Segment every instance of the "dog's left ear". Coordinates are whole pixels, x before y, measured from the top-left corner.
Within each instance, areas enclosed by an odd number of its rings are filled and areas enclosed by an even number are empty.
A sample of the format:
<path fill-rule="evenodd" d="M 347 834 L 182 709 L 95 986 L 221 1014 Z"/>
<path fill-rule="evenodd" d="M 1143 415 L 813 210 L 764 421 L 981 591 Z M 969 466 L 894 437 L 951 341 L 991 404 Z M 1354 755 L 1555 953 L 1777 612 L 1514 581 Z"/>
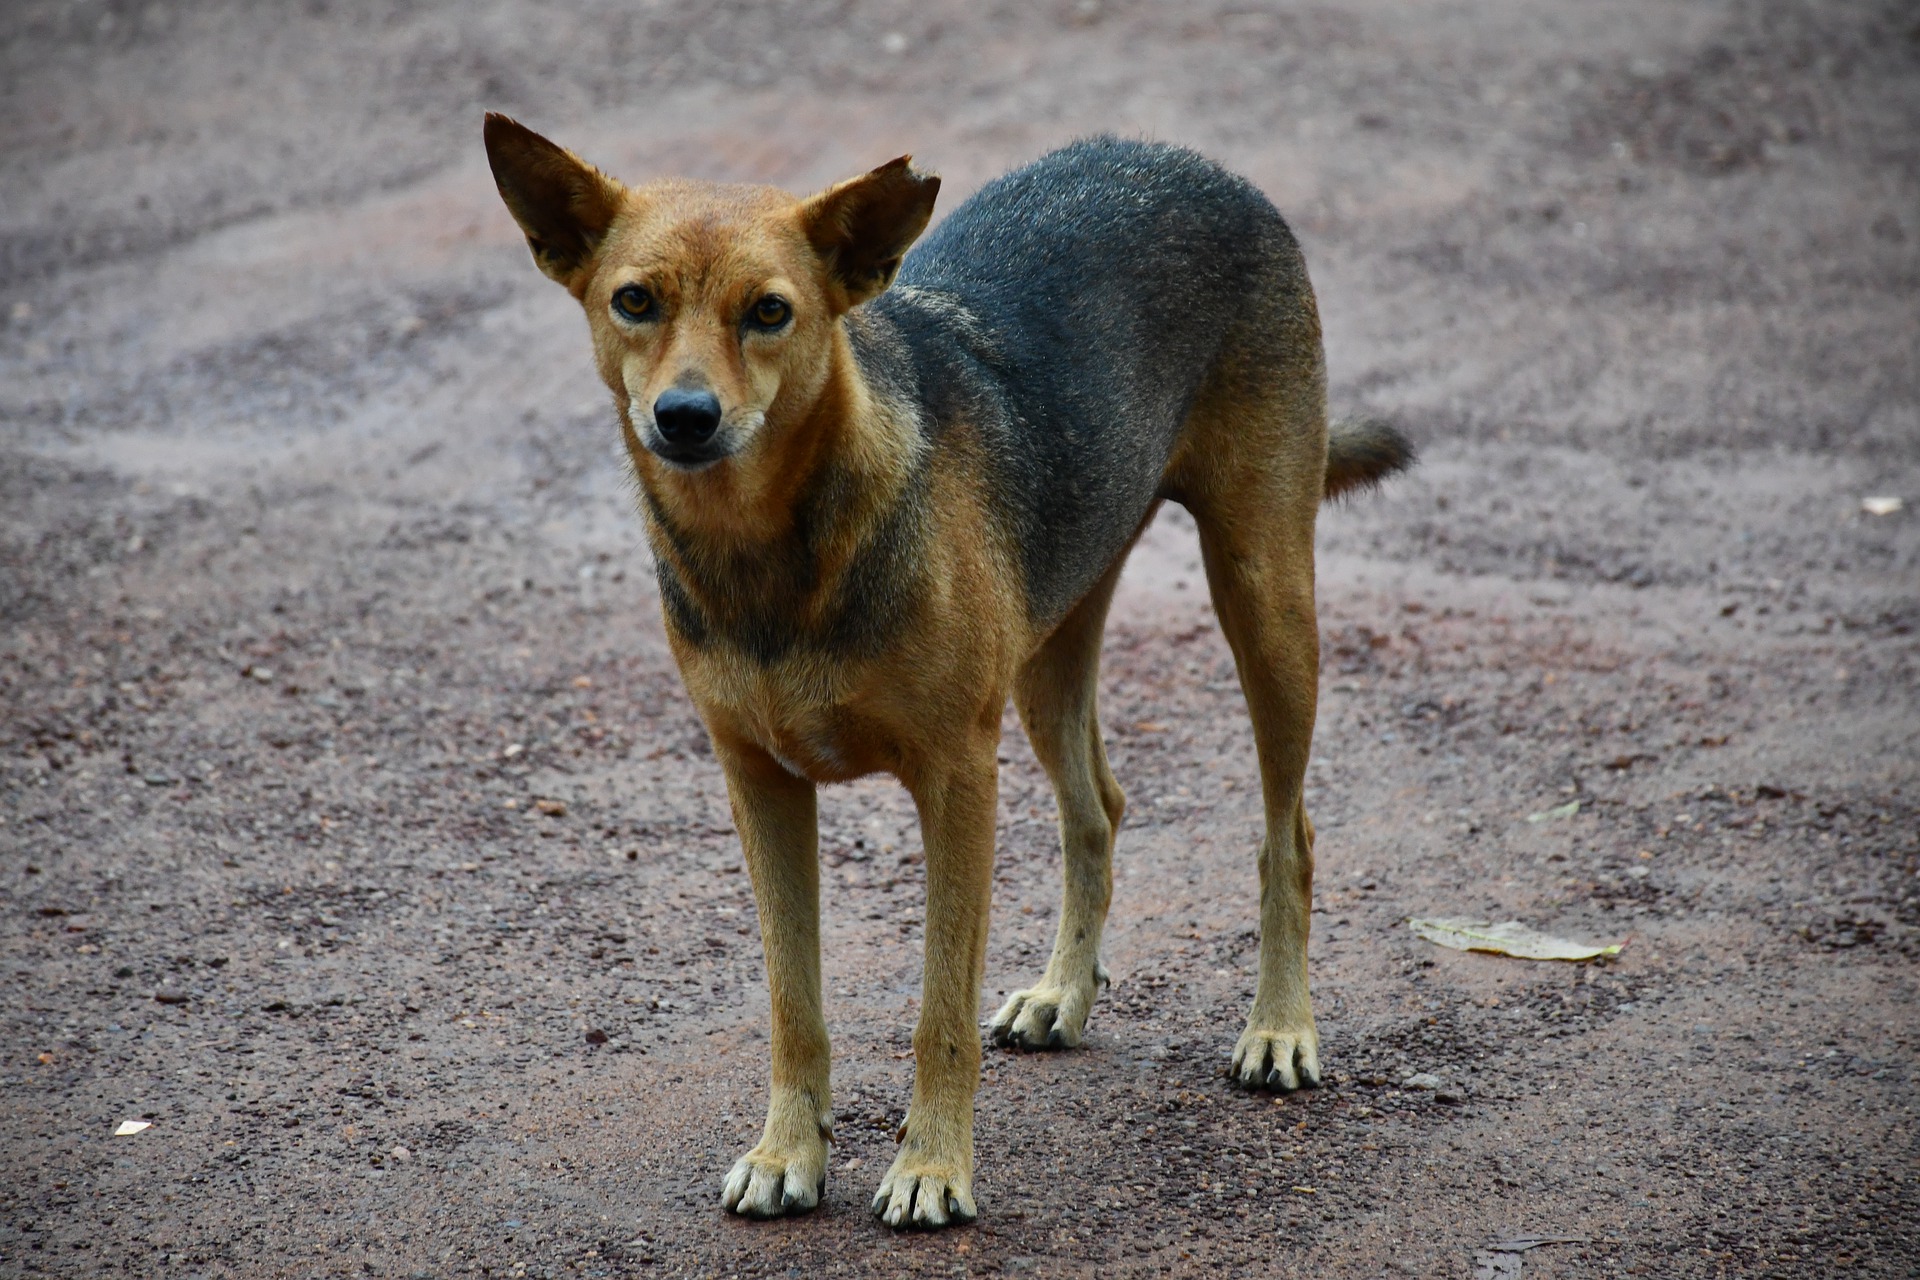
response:
<path fill-rule="evenodd" d="M 490 112 L 485 116 L 484 135 L 489 161 L 500 195 L 525 235 L 537 265 L 548 276 L 577 294 L 585 283 L 595 251 L 619 211 L 625 188 L 565 149 L 502 114 Z"/>
<path fill-rule="evenodd" d="M 801 217 L 807 236 L 827 267 L 829 279 L 837 294 L 835 311 L 844 311 L 882 293 L 892 281 L 907 250 L 928 225 L 940 185 L 940 177 L 914 169 L 909 156 L 902 156 L 861 176 L 840 183 L 803 203 Z"/>

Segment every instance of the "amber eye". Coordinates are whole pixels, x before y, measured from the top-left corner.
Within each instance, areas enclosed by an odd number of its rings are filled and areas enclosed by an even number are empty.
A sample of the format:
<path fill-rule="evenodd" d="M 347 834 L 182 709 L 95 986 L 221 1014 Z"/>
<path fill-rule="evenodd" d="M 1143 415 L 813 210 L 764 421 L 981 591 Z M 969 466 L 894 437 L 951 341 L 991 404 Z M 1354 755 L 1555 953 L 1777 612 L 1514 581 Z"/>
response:
<path fill-rule="evenodd" d="M 775 330 L 785 325 L 791 315 L 791 307 L 785 300 L 775 295 L 767 295 L 759 300 L 754 306 L 751 313 L 751 322 L 755 327 L 765 330 Z"/>
<path fill-rule="evenodd" d="M 650 318 L 654 312 L 655 302 L 645 289 L 635 285 L 628 285 L 616 291 L 612 299 L 612 305 L 615 311 L 626 319 L 638 321 Z"/>

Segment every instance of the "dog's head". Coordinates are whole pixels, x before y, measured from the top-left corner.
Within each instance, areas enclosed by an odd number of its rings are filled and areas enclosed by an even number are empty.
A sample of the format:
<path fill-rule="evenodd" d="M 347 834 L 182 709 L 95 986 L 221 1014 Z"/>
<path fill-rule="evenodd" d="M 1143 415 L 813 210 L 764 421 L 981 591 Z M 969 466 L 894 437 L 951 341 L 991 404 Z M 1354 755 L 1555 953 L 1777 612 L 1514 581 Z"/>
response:
<path fill-rule="evenodd" d="M 916 170 L 905 156 L 803 201 L 777 189 L 670 180 L 627 188 L 559 146 L 504 116 L 489 113 L 484 124 L 487 153 L 501 196 L 525 234 L 538 267 L 580 301 L 589 317 L 599 372 L 615 395 L 643 483 L 682 488 L 743 481 L 745 472 L 782 469 L 780 435 L 803 432 L 827 386 L 840 316 L 887 288 L 907 250 L 929 222 L 940 179 Z"/>

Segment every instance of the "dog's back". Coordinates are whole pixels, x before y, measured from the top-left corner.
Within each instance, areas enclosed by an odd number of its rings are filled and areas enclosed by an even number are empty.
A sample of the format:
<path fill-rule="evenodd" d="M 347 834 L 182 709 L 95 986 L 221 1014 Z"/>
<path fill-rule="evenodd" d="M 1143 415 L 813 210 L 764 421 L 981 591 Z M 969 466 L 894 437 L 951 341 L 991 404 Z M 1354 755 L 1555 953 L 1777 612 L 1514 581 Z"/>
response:
<path fill-rule="evenodd" d="M 985 186 L 925 238 L 906 258 L 894 287 L 854 318 L 856 342 L 876 367 L 888 369 L 901 394 L 919 401 L 930 431 L 940 435 L 957 422 L 977 438 L 991 474 L 993 501 L 1022 560 L 1031 614 L 1053 619 L 1076 601 L 1125 549 L 1157 497 L 1186 421 L 1212 378 L 1317 377 L 1319 344 L 1313 301 L 1297 245 L 1278 212 L 1258 189 L 1197 154 L 1179 147 L 1102 137 L 1078 141 Z M 1315 438 L 1298 442 L 1310 453 L 1324 447 Z"/>

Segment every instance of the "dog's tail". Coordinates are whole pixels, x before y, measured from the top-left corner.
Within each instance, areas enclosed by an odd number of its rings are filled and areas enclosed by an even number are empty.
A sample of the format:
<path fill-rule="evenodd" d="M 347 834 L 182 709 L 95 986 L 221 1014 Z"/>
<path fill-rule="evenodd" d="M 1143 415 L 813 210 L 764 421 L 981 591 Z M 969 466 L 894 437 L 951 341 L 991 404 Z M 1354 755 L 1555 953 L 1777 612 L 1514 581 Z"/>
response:
<path fill-rule="evenodd" d="M 1405 435 L 1392 425 L 1377 419 L 1348 419 L 1331 422 L 1328 435 L 1328 456 L 1324 494 L 1329 499 L 1376 486 L 1386 477 L 1409 468 L 1417 458 L 1415 448 Z"/>

